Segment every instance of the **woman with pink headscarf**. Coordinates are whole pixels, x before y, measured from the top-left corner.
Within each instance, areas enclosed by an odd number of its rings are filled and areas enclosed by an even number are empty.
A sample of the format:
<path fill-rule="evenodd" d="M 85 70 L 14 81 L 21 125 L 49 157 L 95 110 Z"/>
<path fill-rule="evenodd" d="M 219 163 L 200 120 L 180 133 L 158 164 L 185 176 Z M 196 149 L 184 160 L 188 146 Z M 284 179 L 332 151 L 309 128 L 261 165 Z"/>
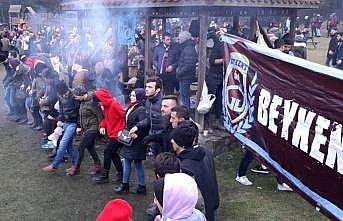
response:
<path fill-rule="evenodd" d="M 166 174 L 165 178 L 154 181 L 154 193 L 155 197 L 154 201 L 159 209 L 162 215 L 155 218 L 155 221 L 206 221 L 205 217 L 199 210 L 195 209 L 196 204 L 198 199 L 198 188 L 196 183 L 194 179 L 190 176 L 186 174 L 182 173 L 176 173 L 172 174 Z"/>

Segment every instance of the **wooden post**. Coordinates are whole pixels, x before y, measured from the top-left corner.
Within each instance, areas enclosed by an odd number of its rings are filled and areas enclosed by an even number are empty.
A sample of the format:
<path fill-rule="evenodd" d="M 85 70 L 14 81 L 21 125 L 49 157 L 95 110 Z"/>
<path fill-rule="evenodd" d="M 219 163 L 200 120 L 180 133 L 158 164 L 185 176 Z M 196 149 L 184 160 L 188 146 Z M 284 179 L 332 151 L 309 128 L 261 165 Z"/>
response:
<path fill-rule="evenodd" d="M 289 9 L 291 10 L 290 13 L 291 13 L 290 16 L 290 20 L 291 22 L 290 26 L 290 30 L 289 35 L 290 33 L 290 38 L 293 42 L 295 38 L 295 28 L 296 24 L 297 10 L 295 9 Z"/>
<path fill-rule="evenodd" d="M 239 14 L 238 16 L 237 11 L 234 11 L 233 18 L 233 30 L 235 33 L 239 33 L 239 27 L 240 29 L 239 24 Z"/>
<path fill-rule="evenodd" d="M 166 17 L 163 17 L 162 20 L 162 30 L 163 32 L 161 33 L 165 34 L 167 32 L 166 27 Z"/>
<path fill-rule="evenodd" d="M 151 25 L 152 19 L 148 12 L 145 19 L 145 55 L 144 59 L 145 65 L 144 63 L 145 71 L 145 77 L 149 74 L 151 73 L 151 63 L 152 59 L 151 46 Z"/>
<path fill-rule="evenodd" d="M 207 40 L 208 18 L 208 12 L 206 9 L 201 12 L 201 15 L 199 16 L 200 22 L 200 32 L 199 36 L 198 55 L 198 82 L 197 99 L 196 106 L 198 106 L 200 99 L 203 86 L 203 83 L 205 79 L 206 71 L 206 62 L 207 58 L 206 51 Z M 200 132 L 204 130 L 204 115 L 200 114 L 195 109 L 195 121 L 200 125 L 200 129 L 199 127 Z"/>
<path fill-rule="evenodd" d="M 251 41 L 252 39 L 256 39 L 255 38 L 257 27 L 257 15 L 256 17 L 257 12 L 255 11 L 251 11 L 250 18 L 250 37 Z"/>

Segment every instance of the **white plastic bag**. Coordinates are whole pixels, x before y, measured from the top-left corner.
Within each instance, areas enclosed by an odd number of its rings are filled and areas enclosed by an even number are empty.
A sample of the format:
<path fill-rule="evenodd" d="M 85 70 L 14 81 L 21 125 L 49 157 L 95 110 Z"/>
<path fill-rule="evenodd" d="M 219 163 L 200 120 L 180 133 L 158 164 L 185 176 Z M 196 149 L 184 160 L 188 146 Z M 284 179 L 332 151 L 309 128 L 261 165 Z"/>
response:
<path fill-rule="evenodd" d="M 202 92 L 200 99 L 199 106 L 198 104 L 197 111 L 201 114 L 205 114 L 209 112 L 216 98 L 217 97 L 213 94 L 208 94 L 208 88 L 205 80 L 204 82 Z"/>

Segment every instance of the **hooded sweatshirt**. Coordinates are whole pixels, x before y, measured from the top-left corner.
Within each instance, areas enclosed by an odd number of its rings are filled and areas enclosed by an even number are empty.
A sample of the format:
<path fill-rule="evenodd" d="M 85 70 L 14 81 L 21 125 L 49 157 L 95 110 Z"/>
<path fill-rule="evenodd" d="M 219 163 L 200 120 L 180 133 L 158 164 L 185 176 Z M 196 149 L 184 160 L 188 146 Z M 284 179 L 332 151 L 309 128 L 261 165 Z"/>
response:
<path fill-rule="evenodd" d="M 198 199 L 198 190 L 197 185 L 193 178 L 186 174 L 180 173 L 176 173 L 172 174 L 167 174 L 164 179 L 163 198 L 162 221 L 206 221 L 205 216 L 199 211 L 194 208 L 196 204 Z"/>
<path fill-rule="evenodd" d="M 104 108 L 104 118 L 101 122 L 100 127 L 106 129 L 106 132 L 109 138 L 113 138 L 118 139 L 118 135 L 119 131 L 122 131 L 125 127 L 125 111 L 117 101 L 116 99 L 111 96 L 109 91 L 104 89 L 100 89 L 95 92 L 96 97 L 100 100 Z"/>
<path fill-rule="evenodd" d="M 182 172 L 194 177 L 203 197 L 205 206 L 205 215 L 207 221 L 214 221 L 215 210 L 219 207 L 219 196 L 218 187 L 214 162 L 212 155 L 207 148 L 202 146 L 197 145 L 186 149 L 180 153 L 176 156 L 180 159 L 181 169 Z"/>

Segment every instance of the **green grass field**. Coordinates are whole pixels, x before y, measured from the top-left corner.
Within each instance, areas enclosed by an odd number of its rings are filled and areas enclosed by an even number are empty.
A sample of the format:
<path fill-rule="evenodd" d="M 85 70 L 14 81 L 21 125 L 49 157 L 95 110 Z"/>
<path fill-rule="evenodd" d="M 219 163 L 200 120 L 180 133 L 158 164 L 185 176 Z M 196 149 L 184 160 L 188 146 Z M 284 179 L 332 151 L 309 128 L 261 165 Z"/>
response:
<path fill-rule="evenodd" d="M 263 221 L 271 221 L 280 220 L 288 221 L 292 220 L 297 221 L 307 221 L 330 220 L 323 215 L 315 210 L 315 208 L 295 192 L 281 192 L 277 190 L 275 177 L 271 174 L 266 175 L 253 173 L 250 170 L 247 174 L 248 178 L 254 183 L 252 186 L 244 186 L 235 181 L 236 173 L 240 160 L 243 155 L 243 152 L 241 148 L 235 144 L 236 146 L 230 148 L 230 150 L 226 153 L 217 157 L 216 160 L 217 176 L 219 184 L 221 200 L 221 204 L 218 219 L 220 221 L 227 221 L 231 220 L 240 221 L 254 220 Z M 256 165 L 258 161 L 251 163 L 250 168 Z"/>

